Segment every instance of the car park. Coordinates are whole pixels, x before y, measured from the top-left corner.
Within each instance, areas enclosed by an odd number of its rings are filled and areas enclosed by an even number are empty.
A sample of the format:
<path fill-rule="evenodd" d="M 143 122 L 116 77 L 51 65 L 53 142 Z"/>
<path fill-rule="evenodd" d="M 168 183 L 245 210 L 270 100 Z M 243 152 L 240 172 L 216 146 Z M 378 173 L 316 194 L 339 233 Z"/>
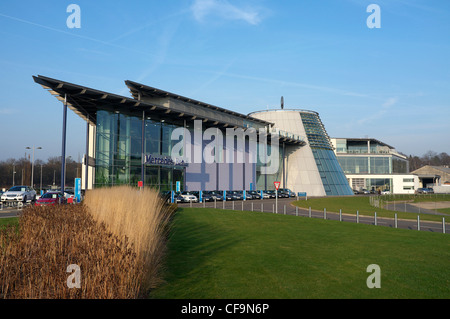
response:
<path fill-rule="evenodd" d="M 25 203 L 29 201 L 33 201 L 33 203 L 36 199 L 36 193 L 34 189 L 29 186 L 14 186 L 1 195 L 0 199 L 2 203 L 20 202 Z"/>
<path fill-rule="evenodd" d="M 44 206 L 51 205 L 51 206 L 63 204 L 67 202 L 65 197 L 63 193 L 61 192 L 49 191 L 44 194 L 38 199 L 37 200 L 36 199 L 35 206 Z"/>

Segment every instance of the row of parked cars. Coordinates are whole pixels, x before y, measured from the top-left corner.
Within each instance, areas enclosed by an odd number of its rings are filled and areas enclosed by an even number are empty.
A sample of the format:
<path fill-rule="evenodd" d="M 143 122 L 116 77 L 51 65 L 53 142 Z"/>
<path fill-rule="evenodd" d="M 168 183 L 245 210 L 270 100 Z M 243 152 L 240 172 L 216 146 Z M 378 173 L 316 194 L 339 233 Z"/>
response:
<path fill-rule="evenodd" d="M 1 204 L 6 205 L 12 203 L 21 203 L 24 205 L 30 202 L 37 206 L 48 205 L 52 205 L 63 204 L 74 198 L 74 193 L 70 190 L 65 190 L 64 193 L 59 190 L 50 190 L 46 192 L 41 196 L 37 196 L 36 192 L 31 186 L 14 186 L 6 191 L 1 193 L 0 198 Z"/>
<path fill-rule="evenodd" d="M 202 191 L 202 200 L 207 202 L 216 201 L 223 201 L 225 196 L 225 201 L 244 200 L 244 191 L 226 191 L 224 195 L 224 191 Z M 176 192 L 174 195 L 174 201 L 180 203 L 199 202 L 200 198 L 200 191 L 185 191 L 183 192 Z M 245 191 L 245 199 L 247 200 L 262 199 L 267 199 L 276 197 L 276 191 Z M 295 193 L 292 192 L 288 189 L 279 189 L 278 192 L 278 198 L 284 198 L 295 197 Z M 163 194 L 169 198 L 171 197 L 170 191 Z"/>
<path fill-rule="evenodd" d="M 370 190 L 364 189 L 356 190 L 354 189 L 353 191 L 355 195 L 362 194 L 375 194 L 384 195 L 392 193 L 390 192 L 391 191 L 387 189 L 383 190 L 377 190 L 373 189 L 369 191 Z"/>

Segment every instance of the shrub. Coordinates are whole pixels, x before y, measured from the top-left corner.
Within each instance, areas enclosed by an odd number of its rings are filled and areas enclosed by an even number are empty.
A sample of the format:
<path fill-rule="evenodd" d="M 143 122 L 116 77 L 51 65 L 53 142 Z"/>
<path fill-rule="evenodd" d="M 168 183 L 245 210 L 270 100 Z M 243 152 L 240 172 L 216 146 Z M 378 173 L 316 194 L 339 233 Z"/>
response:
<path fill-rule="evenodd" d="M 9 226 L 0 229 L 0 298 L 90 298 L 136 298 L 145 296 L 146 292 L 161 282 L 160 273 L 165 252 L 165 243 L 171 214 L 173 210 L 160 199 L 157 192 L 148 190 L 137 193 L 135 189 L 120 187 L 116 189 L 101 189 L 88 192 L 85 203 L 78 205 L 65 205 L 50 207 L 29 207 L 24 210 L 17 227 Z M 81 288 L 68 288 L 67 279 L 71 274 L 66 272 L 67 266 L 77 264 L 81 270 Z"/>

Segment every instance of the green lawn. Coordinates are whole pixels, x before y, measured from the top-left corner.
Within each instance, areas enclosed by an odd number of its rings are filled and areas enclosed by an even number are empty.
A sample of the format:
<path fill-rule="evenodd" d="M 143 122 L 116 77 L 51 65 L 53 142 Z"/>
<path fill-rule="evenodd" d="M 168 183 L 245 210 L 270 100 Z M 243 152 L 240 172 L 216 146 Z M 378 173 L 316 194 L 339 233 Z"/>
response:
<path fill-rule="evenodd" d="M 332 197 L 310 198 L 307 200 L 301 200 L 293 202 L 294 205 L 305 208 L 311 207 L 311 209 L 323 211 L 325 207 L 330 212 L 337 212 L 341 209 L 344 214 L 356 214 L 357 210 L 362 215 L 374 216 L 375 211 L 378 217 L 387 217 L 394 218 L 395 214 L 397 213 L 398 218 L 405 219 L 417 219 L 417 214 L 413 213 L 398 212 L 375 207 L 370 205 L 369 198 L 368 196 L 350 196 L 346 197 Z M 423 220 L 442 222 L 442 216 L 426 214 L 420 214 L 421 221 Z M 414 196 L 408 196 L 397 197 L 400 195 L 397 195 L 396 201 L 408 199 L 414 199 Z M 428 201 L 429 197 L 416 198 L 416 202 L 424 201 Z M 438 200 L 446 200 L 447 196 L 443 199 Z M 401 203 L 397 204 L 401 206 Z"/>
<path fill-rule="evenodd" d="M 310 218 L 254 212 L 241 212 L 224 210 L 183 208 L 178 210 L 169 243 L 165 277 L 167 283 L 151 293 L 151 298 L 200 298 L 217 299 L 226 298 L 283 299 L 306 298 L 450 298 L 450 236 L 446 234 L 423 232 Z M 365 271 L 370 264 L 378 264 L 381 269 L 381 289 L 369 289 L 365 283 L 369 274 Z"/>
<path fill-rule="evenodd" d="M 10 218 L 0 218 L 0 228 L 3 225 L 14 224 L 18 225 L 18 217 L 12 217 Z"/>

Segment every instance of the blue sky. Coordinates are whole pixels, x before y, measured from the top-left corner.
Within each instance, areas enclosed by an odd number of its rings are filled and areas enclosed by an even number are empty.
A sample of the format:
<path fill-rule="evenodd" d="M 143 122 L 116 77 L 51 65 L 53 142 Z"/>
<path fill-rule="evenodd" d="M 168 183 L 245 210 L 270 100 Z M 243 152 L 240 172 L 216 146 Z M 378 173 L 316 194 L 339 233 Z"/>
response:
<path fill-rule="evenodd" d="M 246 114 L 254 111 L 279 107 L 283 95 L 286 108 L 308 109 L 318 111 L 330 137 L 373 137 L 392 145 L 405 154 L 422 155 L 429 150 L 450 153 L 450 0 L 366 0 L 276 1 L 261 0 L 85 1 L 38 1 L 1 1 L 0 6 L 0 129 L 1 141 L 0 160 L 25 155 L 25 147 L 34 145 L 44 147 L 35 156 L 44 159 L 61 154 L 62 104 L 32 80 L 32 75 L 43 75 L 113 93 L 129 96 L 123 80 L 132 80 Z M 69 110 L 67 153 L 76 160 L 84 154 L 85 123 Z M 381 7 L 381 29 L 367 28 L 367 5 L 374 3 Z M 71 3 L 79 5 L 81 12 L 81 28 L 69 29 L 65 23 L 70 14 L 66 10 Z"/>

